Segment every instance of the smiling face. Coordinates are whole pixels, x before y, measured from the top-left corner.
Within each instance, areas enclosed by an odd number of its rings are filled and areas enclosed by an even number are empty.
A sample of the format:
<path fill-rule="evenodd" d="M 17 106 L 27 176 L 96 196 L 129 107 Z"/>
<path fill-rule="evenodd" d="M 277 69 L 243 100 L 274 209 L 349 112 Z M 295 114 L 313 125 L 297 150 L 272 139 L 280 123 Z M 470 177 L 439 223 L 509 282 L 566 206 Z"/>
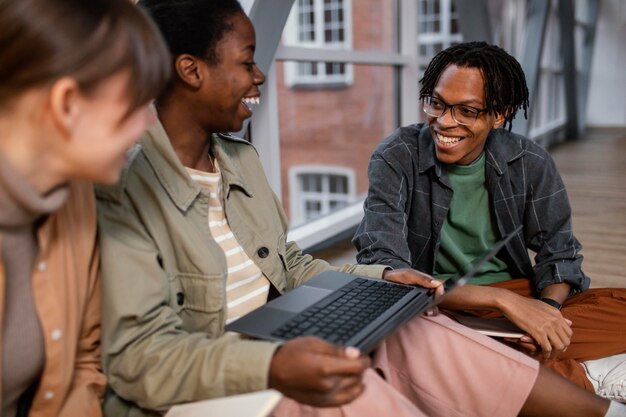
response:
<path fill-rule="evenodd" d="M 254 55 L 256 44 L 254 28 L 246 15 L 242 13 L 237 13 L 231 18 L 232 28 L 217 45 L 216 50 L 218 61 L 214 66 L 204 61 L 202 66 L 208 81 L 202 85 L 203 108 L 206 113 L 205 129 L 210 132 L 222 132 L 237 131 L 242 128 L 244 120 L 252 116 L 252 108 L 260 102 L 259 86 L 265 81 L 265 77 L 254 61 Z"/>
<path fill-rule="evenodd" d="M 471 126 L 458 124 L 452 117 L 449 107 L 444 114 L 438 118 L 429 116 L 428 120 L 435 145 L 437 159 L 443 163 L 450 164 L 466 165 L 472 163 L 482 154 L 488 134 L 491 130 L 500 127 L 505 120 L 502 116 L 484 112 L 480 113 L 475 123 Z M 451 64 L 442 72 L 432 93 L 433 96 L 442 100 L 449 105 L 461 104 L 481 109 L 485 107 L 483 75 L 478 68 L 460 67 Z"/>

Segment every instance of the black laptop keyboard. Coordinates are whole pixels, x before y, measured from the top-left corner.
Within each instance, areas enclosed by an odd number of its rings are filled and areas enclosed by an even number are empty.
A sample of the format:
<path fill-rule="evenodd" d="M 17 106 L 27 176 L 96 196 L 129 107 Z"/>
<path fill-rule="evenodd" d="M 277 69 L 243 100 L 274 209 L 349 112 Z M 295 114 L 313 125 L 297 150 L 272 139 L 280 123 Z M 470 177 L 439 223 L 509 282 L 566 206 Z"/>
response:
<path fill-rule="evenodd" d="M 305 310 L 274 331 L 271 335 L 283 339 L 288 339 L 308 335 L 317 336 L 333 343 L 343 344 L 391 307 L 412 289 L 411 287 L 380 280 L 369 280 L 357 278 Z"/>

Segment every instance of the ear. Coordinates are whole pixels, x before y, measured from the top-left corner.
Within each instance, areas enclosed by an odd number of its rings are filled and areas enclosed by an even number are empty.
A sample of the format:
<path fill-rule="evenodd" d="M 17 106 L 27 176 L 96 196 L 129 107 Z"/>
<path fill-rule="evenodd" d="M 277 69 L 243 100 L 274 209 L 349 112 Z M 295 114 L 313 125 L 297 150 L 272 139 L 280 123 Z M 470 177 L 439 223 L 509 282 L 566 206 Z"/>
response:
<path fill-rule="evenodd" d="M 64 137 L 71 137 L 73 131 L 76 125 L 81 112 L 81 104 L 82 98 L 80 89 L 76 80 L 70 77 L 63 77 L 55 82 L 50 89 L 49 95 L 50 115 L 52 121 L 62 133 Z"/>
<path fill-rule="evenodd" d="M 194 89 L 199 89 L 202 83 L 203 75 L 200 66 L 201 64 L 198 58 L 188 54 L 182 54 L 177 56 L 175 62 L 175 70 L 178 76 L 184 84 Z"/>
<path fill-rule="evenodd" d="M 492 125 L 492 129 L 497 129 L 501 127 L 505 122 L 506 121 L 506 117 L 503 115 L 499 113 L 496 113 L 496 116 Z"/>

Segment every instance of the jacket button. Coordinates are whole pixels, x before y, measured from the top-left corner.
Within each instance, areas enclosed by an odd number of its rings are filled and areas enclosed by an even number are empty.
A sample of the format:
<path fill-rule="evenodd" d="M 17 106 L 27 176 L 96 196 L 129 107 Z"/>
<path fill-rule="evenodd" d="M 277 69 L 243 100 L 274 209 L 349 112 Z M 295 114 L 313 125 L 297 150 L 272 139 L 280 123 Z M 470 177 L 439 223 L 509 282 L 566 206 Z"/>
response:
<path fill-rule="evenodd" d="M 262 248 L 258 249 L 257 253 L 260 258 L 267 258 L 267 257 L 269 254 L 269 249 L 266 247 L 260 247 Z"/>
<path fill-rule="evenodd" d="M 182 292 L 178 292 L 176 295 L 177 303 L 180 307 L 181 306 L 184 304 L 184 294 Z"/>

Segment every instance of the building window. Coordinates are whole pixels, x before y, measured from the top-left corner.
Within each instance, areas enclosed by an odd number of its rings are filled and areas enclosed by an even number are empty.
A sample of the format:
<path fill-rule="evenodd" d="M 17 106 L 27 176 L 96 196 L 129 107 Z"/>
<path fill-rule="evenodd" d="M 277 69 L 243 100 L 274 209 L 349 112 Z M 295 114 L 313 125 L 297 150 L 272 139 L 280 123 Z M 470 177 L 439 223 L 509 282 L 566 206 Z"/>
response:
<path fill-rule="evenodd" d="M 291 223 L 295 225 L 329 214 L 356 201 L 356 195 L 355 176 L 353 170 L 340 167 L 316 166 L 298 166 L 290 168 L 289 181 L 290 185 Z"/>
<path fill-rule="evenodd" d="M 419 0 L 418 13 L 418 27 L 419 33 L 418 37 L 420 70 L 423 71 L 428 62 L 439 52 L 455 44 L 462 42 L 462 35 L 460 31 L 458 20 L 458 13 L 456 9 L 454 0 Z"/>
<path fill-rule="evenodd" d="M 292 9 L 288 24 L 292 27 L 286 33 L 285 44 L 291 46 L 334 49 L 351 49 L 351 0 L 296 0 Z M 342 87 L 351 84 L 353 75 L 351 64 L 326 62 L 298 62 L 287 64 L 285 70 L 286 84 L 290 87 L 306 86 L 311 85 L 317 86 L 322 85 Z"/>

